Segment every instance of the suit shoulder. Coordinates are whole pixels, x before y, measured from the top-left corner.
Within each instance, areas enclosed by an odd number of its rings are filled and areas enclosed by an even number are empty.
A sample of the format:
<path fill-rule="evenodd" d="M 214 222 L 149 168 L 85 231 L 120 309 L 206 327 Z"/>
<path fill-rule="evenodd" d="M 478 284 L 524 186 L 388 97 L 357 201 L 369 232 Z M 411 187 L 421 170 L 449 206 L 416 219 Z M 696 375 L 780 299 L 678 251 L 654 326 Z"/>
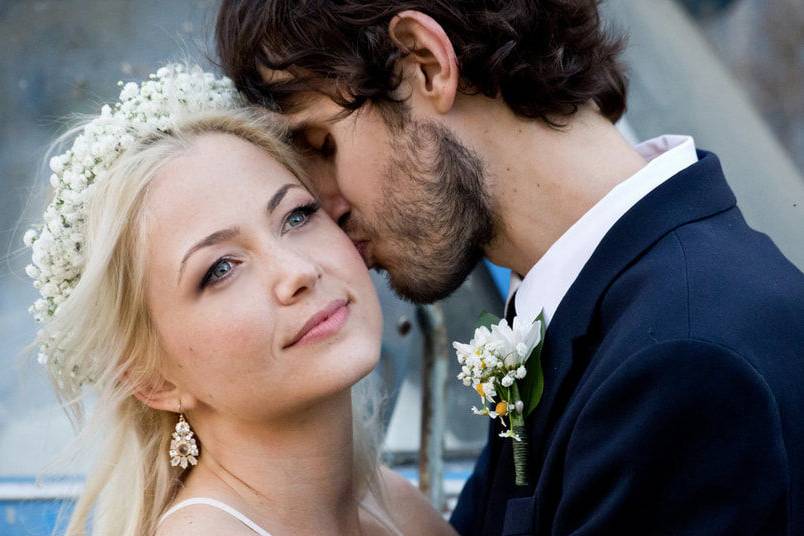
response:
<path fill-rule="evenodd" d="M 638 349 L 653 342 L 685 338 L 708 340 L 739 350 L 751 360 L 764 353 L 788 356 L 804 351 L 804 275 L 783 256 L 768 238 L 745 225 L 738 211 L 728 211 L 714 217 L 686 224 L 668 233 L 616 278 L 603 297 L 600 310 L 604 331 L 612 330 L 621 336 L 623 330 L 632 331 L 627 337 L 630 349 Z M 761 342 L 755 335 L 760 326 L 764 336 Z"/>
<path fill-rule="evenodd" d="M 769 298 L 782 302 L 789 297 L 804 297 L 804 274 L 784 256 L 769 237 L 747 226 L 736 208 L 734 213 L 727 212 L 708 219 L 689 223 L 678 228 L 672 234 L 678 243 L 687 266 L 692 292 L 707 285 L 718 287 L 722 291 L 747 297 L 761 296 L 766 303 Z M 730 286 L 738 283 L 738 287 Z"/>

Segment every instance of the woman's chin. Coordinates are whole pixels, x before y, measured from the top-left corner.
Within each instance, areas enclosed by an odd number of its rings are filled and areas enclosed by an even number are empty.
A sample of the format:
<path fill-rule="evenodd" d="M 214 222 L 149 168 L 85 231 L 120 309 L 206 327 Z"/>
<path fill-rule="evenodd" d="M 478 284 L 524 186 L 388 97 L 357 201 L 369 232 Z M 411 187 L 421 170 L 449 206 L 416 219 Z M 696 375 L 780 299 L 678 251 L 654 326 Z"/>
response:
<path fill-rule="evenodd" d="M 303 370 L 297 370 L 293 375 L 300 379 L 295 382 L 298 386 L 299 382 L 309 388 L 311 392 L 317 392 L 319 396 L 329 396 L 348 389 L 372 372 L 377 366 L 379 362 L 381 346 L 378 339 L 352 335 L 333 341 L 326 345 L 310 345 L 311 356 L 298 356 L 297 364 L 304 363 Z"/>
<path fill-rule="evenodd" d="M 349 346 L 351 352 L 341 354 L 334 356 L 334 360 L 330 362 L 333 370 L 339 369 L 344 388 L 349 388 L 371 373 L 378 366 L 380 355 L 380 346 L 372 341 L 362 341 L 363 345 L 357 345 L 353 344 Z"/>

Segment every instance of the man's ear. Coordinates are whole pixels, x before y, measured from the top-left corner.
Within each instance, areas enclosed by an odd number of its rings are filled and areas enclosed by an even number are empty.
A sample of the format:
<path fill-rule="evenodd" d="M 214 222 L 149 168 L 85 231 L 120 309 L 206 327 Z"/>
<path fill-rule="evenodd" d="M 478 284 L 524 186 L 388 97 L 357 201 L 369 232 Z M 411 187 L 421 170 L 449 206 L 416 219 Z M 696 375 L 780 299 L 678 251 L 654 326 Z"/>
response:
<path fill-rule="evenodd" d="M 194 397 L 171 382 L 160 376 L 148 382 L 138 382 L 133 394 L 139 400 L 147 406 L 153 409 L 173 412 L 186 411 L 194 407 L 196 401 Z"/>
<path fill-rule="evenodd" d="M 419 11 L 408 10 L 399 13 L 389 22 L 389 35 L 396 45 L 406 54 L 399 62 L 405 80 L 413 92 L 412 98 L 422 98 L 429 102 L 437 113 L 444 114 L 450 111 L 454 103 L 460 77 L 455 51 L 449 38 L 441 25 L 429 16 Z"/>

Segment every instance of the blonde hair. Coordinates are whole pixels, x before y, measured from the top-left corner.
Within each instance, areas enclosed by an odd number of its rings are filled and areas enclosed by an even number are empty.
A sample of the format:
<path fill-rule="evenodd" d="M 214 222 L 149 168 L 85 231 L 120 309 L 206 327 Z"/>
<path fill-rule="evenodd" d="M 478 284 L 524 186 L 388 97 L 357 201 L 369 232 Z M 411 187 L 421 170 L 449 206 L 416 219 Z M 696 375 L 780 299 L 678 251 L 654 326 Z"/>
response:
<path fill-rule="evenodd" d="M 294 153 L 286 143 L 280 121 L 257 109 L 240 109 L 195 113 L 179 120 L 169 132 L 161 132 L 141 141 L 120 155 L 94 193 L 88 207 L 86 262 L 78 284 L 46 329 L 60 335 L 64 371 L 80 370 L 93 379 L 93 390 L 99 396 L 90 419 L 84 419 L 84 397 L 87 387 L 54 377 L 54 386 L 78 432 L 77 447 L 96 444 L 96 438 L 103 438 L 96 464 L 89 474 L 66 529 L 67 536 L 84 535 L 91 520 L 93 535 L 138 536 L 155 533 L 157 519 L 174 498 L 181 483 L 182 470 L 170 466 L 167 453 L 176 419 L 173 413 L 151 409 L 132 395 L 148 388 L 159 369 L 158 341 L 145 299 L 146 275 L 144 267 L 142 209 L 148 186 L 162 165 L 189 148 L 198 137 L 210 133 L 226 133 L 255 144 L 301 179 L 303 175 Z M 355 403 L 355 481 L 359 489 L 375 489 L 378 460 L 379 427 L 368 424 L 380 414 L 375 403 Z"/>

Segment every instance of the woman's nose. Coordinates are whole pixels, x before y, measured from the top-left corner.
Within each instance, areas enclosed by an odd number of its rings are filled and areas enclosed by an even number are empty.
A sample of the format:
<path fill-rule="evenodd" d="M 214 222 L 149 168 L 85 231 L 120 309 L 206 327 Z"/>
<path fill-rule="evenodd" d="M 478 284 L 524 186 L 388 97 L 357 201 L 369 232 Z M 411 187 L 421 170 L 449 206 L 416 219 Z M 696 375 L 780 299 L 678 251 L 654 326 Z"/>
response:
<path fill-rule="evenodd" d="M 288 253 L 281 259 L 281 268 L 275 284 L 275 294 L 278 302 L 284 305 L 289 305 L 300 299 L 307 292 L 313 289 L 321 277 L 321 271 L 319 265 L 312 260 L 301 255 Z"/>

